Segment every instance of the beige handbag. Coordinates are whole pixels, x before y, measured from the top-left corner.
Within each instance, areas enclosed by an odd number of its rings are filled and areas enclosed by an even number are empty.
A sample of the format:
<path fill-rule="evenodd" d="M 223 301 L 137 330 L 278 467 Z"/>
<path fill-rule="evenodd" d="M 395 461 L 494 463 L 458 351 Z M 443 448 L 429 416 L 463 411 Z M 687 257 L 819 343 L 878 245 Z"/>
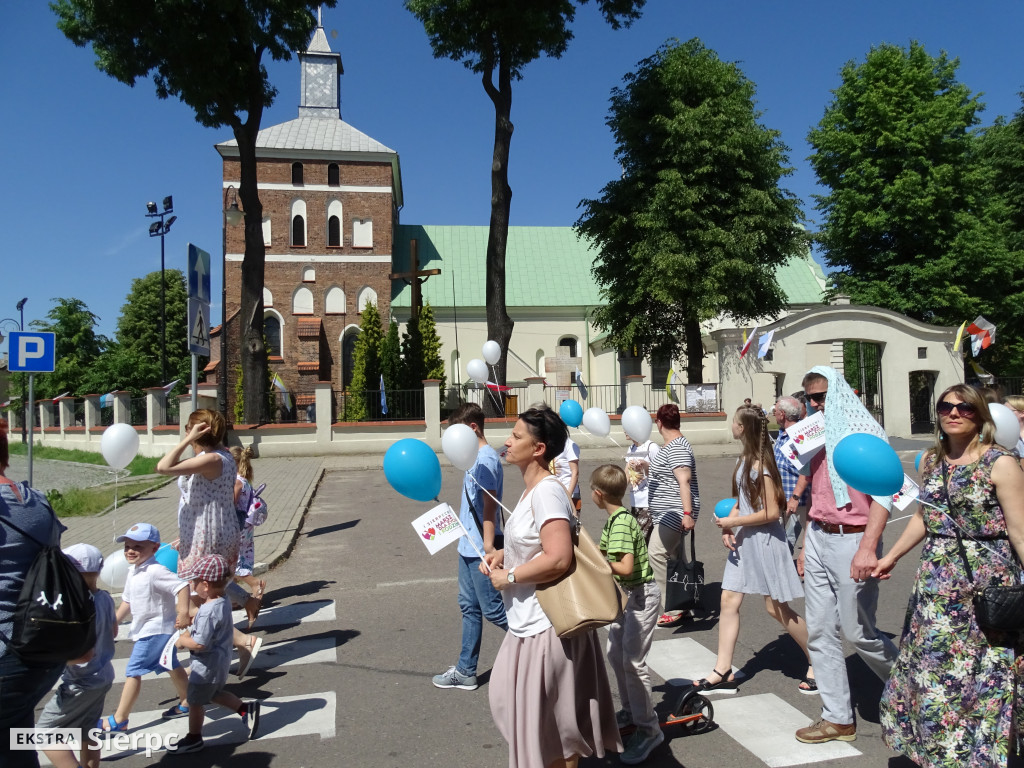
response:
<path fill-rule="evenodd" d="M 573 561 L 566 573 L 554 581 L 536 587 L 536 594 L 542 608 L 553 626 L 558 637 L 564 639 L 573 638 L 586 632 L 612 623 L 622 615 L 627 599 L 615 580 L 609 563 L 584 528 L 580 527 L 573 535 Z"/>

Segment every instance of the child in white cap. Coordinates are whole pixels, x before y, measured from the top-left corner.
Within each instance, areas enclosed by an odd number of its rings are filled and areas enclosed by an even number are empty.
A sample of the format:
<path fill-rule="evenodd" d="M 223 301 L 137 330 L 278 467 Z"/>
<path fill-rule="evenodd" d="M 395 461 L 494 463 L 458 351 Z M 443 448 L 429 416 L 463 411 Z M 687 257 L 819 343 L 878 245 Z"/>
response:
<path fill-rule="evenodd" d="M 122 594 L 122 601 L 116 612 L 118 624 L 131 612 L 132 620 L 129 635 L 134 645 L 125 673 L 126 678 L 119 705 L 115 713 L 101 720 L 96 727 L 109 731 L 127 732 L 130 713 L 141 691 L 141 677 L 150 672 L 159 673 L 165 670 L 160 664 L 161 654 L 175 630 L 187 627 L 190 622 L 189 614 L 190 594 L 187 583 L 155 560 L 155 554 L 161 542 L 158 529 L 147 523 L 136 523 L 123 535 L 115 538 L 115 542 L 124 544 L 124 554 L 129 566 L 127 579 Z M 161 716 L 165 719 L 187 716 L 187 676 L 175 657 L 169 672 L 180 702 L 173 705 Z"/>
<path fill-rule="evenodd" d="M 114 681 L 114 670 L 111 662 L 114 655 L 114 640 L 117 633 L 114 602 L 109 592 L 98 588 L 98 577 L 103 565 L 103 554 L 94 546 L 80 542 L 62 551 L 72 561 L 88 586 L 94 600 L 96 641 L 94 647 L 85 656 L 68 662 L 62 675 L 60 686 L 43 710 L 35 727 L 41 728 L 81 728 L 81 761 L 72 750 L 45 750 L 46 756 L 56 768 L 98 768 L 100 761 L 99 744 L 91 744 L 87 732 L 94 727 L 103 710 L 104 700 Z"/>
<path fill-rule="evenodd" d="M 202 603 L 194 618 L 190 632 L 182 633 L 176 641 L 177 648 L 191 651 L 191 665 L 188 680 L 187 698 L 189 711 L 189 728 L 186 736 L 167 749 L 171 752 L 180 753 L 196 752 L 204 748 L 202 733 L 205 704 L 215 703 L 239 714 L 250 738 L 256 738 L 259 724 L 260 700 L 245 701 L 224 689 L 228 677 L 232 654 L 233 627 L 231 603 L 223 596 L 226 586 L 233 573 L 225 557 L 217 554 L 209 554 L 196 561 L 192 569 L 191 587 Z"/>

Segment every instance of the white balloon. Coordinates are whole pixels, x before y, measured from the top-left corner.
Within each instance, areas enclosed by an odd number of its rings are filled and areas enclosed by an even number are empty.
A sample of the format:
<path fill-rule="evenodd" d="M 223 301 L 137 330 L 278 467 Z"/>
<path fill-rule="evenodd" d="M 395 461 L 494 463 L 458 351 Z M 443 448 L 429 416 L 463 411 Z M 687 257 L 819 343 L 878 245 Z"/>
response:
<path fill-rule="evenodd" d="M 499 362 L 501 354 L 501 348 L 497 341 L 489 340 L 484 343 L 482 350 L 482 355 L 485 361 L 490 365 L 495 365 Z"/>
<path fill-rule="evenodd" d="M 126 560 L 122 549 L 114 552 L 104 558 L 104 563 L 100 573 L 100 579 L 109 586 L 118 589 L 123 588 L 126 582 L 129 566 Z"/>
<path fill-rule="evenodd" d="M 601 408 L 597 407 L 593 407 L 586 410 L 583 415 L 582 422 L 584 427 L 593 434 L 601 437 L 608 436 L 610 432 L 610 420 L 608 414 Z"/>
<path fill-rule="evenodd" d="M 118 423 L 105 428 L 101 438 L 101 453 L 109 465 L 116 470 L 124 469 L 135 457 L 138 451 L 140 442 L 138 433 L 130 424 Z"/>
<path fill-rule="evenodd" d="M 470 378 L 477 383 L 484 384 L 487 382 L 488 378 L 487 364 L 481 359 L 471 359 L 467 365 L 467 373 Z"/>
<path fill-rule="evenodd" d="M 627 435 L 638 443 L 642 443 L 649 439 L 652 429 L 653 423 L 649 412 L 644 407 L 637 405 L 627 407 L 620 418 L 623 429 Z"/>
<path fill-rule="evenodd" d="M 1020 438 L 1020 424 L 1015 414 L 1009 407 L 998 403 L 993 403 L 988 406 L 996 428 L 995 442 L 1008 450 L 1013 450 Z"/>
<path fill-rule="evenodd" d="M 476 461 L 479 448 L 479 442 L 475 432 L 471 427 L 465 424 L 455 424 L 446 428 L 442 438 L 442 448 L 445 455 L 457 469 L 464 470 L 470 469 Z"/>

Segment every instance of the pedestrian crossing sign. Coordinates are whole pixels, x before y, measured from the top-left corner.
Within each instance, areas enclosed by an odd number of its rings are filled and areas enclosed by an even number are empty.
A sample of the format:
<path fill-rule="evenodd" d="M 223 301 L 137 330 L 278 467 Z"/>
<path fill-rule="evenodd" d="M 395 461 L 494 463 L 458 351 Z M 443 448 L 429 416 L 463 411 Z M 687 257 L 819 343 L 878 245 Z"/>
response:
<path fill-rule="evenodd" d="M 191 354 L 206 357 L 210 357 L 210 327 L 209 323 L 210 309 L 210 304 L 196 299 L 188 298 L 188 341 Z"/>

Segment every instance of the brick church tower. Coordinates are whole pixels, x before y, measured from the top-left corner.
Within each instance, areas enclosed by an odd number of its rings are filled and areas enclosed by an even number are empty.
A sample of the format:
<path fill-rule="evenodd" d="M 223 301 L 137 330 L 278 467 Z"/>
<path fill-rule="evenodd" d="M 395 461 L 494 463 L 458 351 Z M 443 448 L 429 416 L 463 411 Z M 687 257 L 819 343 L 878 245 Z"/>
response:
<path fill-rule="evenodd" d="M 314 384 L 329 380 L 336 391 L 346 387 L 351 377 L 352 352 L 363 308 L 368 301 L 377 305 L 383 319 L 389 318 L 393 245 L 402 199 L 399 154 L 341 120 L 339 78 L 343 71 L 340 54 L 332 51 L 320 20 L 306 51 L 298 53 L 301 74 L 299 115 L 296 119 L 260 130 L 257 141 L 258 187 L 263 209 L 263 231 L 266 254 L 264 301 L 264 328 L 270 354 L 270 368 L 293 398 L 301 421 L 304 405 L 313 402 Z M 241 268 L 244 251 L 244 228 L 227 226 L 225 241 L 226 328 L 228 375 L 228 414 L 233 413 L 235 384 L 240 364 L 238 312 L 240 308 Z M 225 208 L 233 202 L 241 178 L 236 140 L 216 145 L 223 160 L 223 184 Z"/>

